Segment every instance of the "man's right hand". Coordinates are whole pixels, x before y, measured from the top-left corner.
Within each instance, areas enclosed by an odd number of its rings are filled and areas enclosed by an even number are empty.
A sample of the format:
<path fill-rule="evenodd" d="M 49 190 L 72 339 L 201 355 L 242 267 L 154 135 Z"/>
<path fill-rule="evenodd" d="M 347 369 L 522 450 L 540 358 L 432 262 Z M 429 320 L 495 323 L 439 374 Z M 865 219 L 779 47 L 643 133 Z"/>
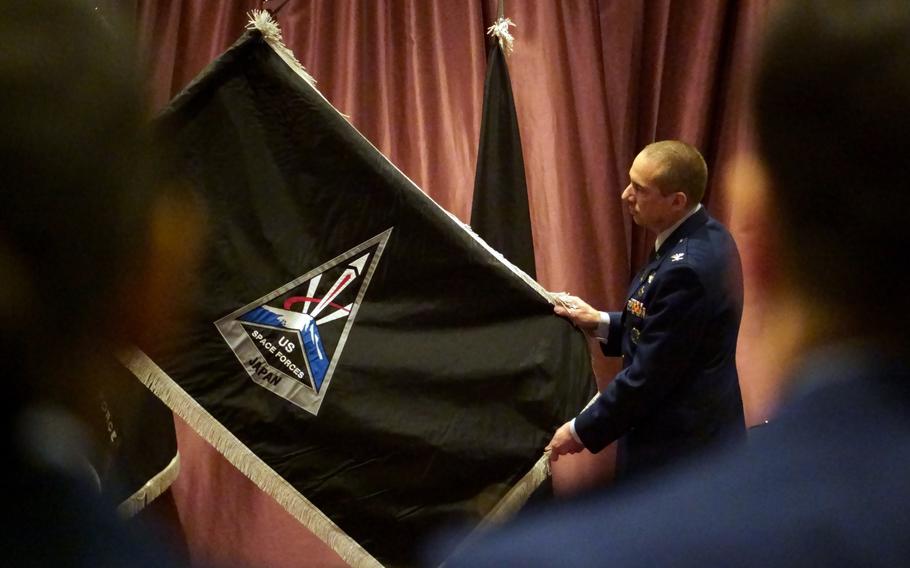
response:
<path fill-rule="evenodd" d="M 600 312 L 578 297 L 567 294 L 561 294 L 559 298 L 563 304 L 557 303 L 554 307 L 554 313 L 568 319 L 576 326 L 589 335 L 594 333 L 597 329 L 600 322 Z"/>
<path fill-rule="evenodd" d="M 551 440 L 545 448 L 545 451 L 550 451 L 550 461 L 554 462 L 558 460 L 559 456 L 567 454 L 574 454 L 586 449 L 584 445 L 575 439 L 571 430 L 571 423 L 567 422 L 557 430 Z"/>

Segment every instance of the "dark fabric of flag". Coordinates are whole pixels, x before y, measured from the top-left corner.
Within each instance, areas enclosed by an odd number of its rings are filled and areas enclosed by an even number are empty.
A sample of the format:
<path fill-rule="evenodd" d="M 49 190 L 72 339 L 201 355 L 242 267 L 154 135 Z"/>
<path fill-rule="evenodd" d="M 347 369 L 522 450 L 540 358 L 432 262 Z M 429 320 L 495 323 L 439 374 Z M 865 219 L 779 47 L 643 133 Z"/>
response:
<path fill-rule="evenodd" d="M 489 56 L 484 92 L 484 101 L 472 206 L 471 225 L 474 231 L 514 264 L 533 277 L 535 273 L 534 250 L 521 140 L 506 58 L 498 42 L 494 41 Z"/>
<path fill-rule="evenodd" d="M 476 523 L 535 465 L 554 430 L 586 403 L 595 391 L 586 341 L 567 321 L 554 315 L 548 301 L 414 186 L 269 46 L 258 31 L 250 31 L 174 99 L 158 121 L 159 141 L 172 149 L 172 177 L 186 179 L 208 212 L 207 240 L 200 270 L 191 276 L 196 292 L 184 299 L 186 314 L 173 335 L 141 348 L 209 414 L 379 561 L 388 565 L 412 565 L 426 536 L 451 523 Z"/>

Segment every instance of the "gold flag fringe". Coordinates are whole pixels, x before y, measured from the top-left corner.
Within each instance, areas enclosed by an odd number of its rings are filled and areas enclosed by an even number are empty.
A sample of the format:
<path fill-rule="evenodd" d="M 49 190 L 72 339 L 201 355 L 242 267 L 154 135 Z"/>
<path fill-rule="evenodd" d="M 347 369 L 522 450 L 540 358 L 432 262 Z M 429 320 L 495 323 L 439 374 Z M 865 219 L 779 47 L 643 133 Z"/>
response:
<path fill-rule="evenodd" d="M 226 428 L 212 416 L 144 353 L 137 348 L 117 354 L 121 362 L 177 415 L 181 418 L 230 462 L 264 492 L 273 498 L 286 510 L 337 553 L 349 565 L 356 568 L 374 568 L 383 566 L 291 485 L 264 462 Z"/>
<path fill-rule="evenodd" d="M 179 451 L 172 459 L 167 466 L 154 476 L 132 495 L 118 505 L 117 511 L 121 518 L 127 519 L 135 515 L 150 503 L 166 491 L 178 476 L 180 469 Z"/>
<path fill-rule="evenodd" d="M 549 464 L 550 452 L 546 451 L 526 475 L 516 483 L 485 517 L 474 531 L 481 531 L 492 525 L 499 524 L 511 518 L 524 504 L 533 492 L 551 474 Z"/>
<path fill-rule="evenodd" d="M 310 85 L 315 87 L 316 80 L 309 74 L 290 49 L 284 44 L 278 23 L 273 19 L 268 11 L 264 10 L 253 10 L 248 15 L 250 19 L 246 25 L 246 29 L 256 29 L 260 31 L 263 37 L 272 49 L 284 60 L 286 64 L 306 81 Z"/>

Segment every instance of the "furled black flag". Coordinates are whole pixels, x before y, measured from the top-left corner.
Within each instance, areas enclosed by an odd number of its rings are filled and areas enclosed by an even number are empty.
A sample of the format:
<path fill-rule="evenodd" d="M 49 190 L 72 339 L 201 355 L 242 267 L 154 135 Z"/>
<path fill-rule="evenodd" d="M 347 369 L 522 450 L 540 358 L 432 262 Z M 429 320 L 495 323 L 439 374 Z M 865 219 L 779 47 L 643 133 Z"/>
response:
<path fill-rule="evenodd" d="M 107 441 L 92 458 L 91 464 L 97 475 L 102 494 L 111 502 L 118 503 L 118 511 L 123 518 L 132 517 L 169 488 L 179 472 L 179 458 L 172 412 L 143 385 L 139 383 L 131 373 L 111 356 L 106 369 L 111 378 L 109 388 L 98 393 L 96 421 L 100 423 L 98 428 L 106 433 Z M 94 12 L 109 33 L 114 34 L 118 26 L 111 27 L 110 21 L 125 22 L 135 17 L 135 0 L 95 0 Z"/>
<path fill-rule="evenodd" d="M 172 412 L 124 367 L 112 358 L 109 370 L 116 386 L 100 393 L 98 401 L 99 415 L 107 435 L 107 442 L 93 459 L 93 467 L 97 472 L 102 492 L 111 502 L 118 503 L 118 512 L 125 518 L 133 516 L 168 489 L 179 473 L 179 458 Z"/>
<path fill-rule="evenodd" d="M 410 565 L 425 535 L 455 521 L 478 524 L 518 502 L 545 476 L 542 451 L 553 431 L 586 403 L 595 390 L 583 334 L 553 314 L 548 294 L 525 275 L 497 259 L 497 255 L 425 195 L 369 143 L 307 82 L 305 72 L 281 43 L 275 24 L 260 12 L 252 29 L 176 97 L 160 119 L 159 131 L 175 149 L 175 172 L 191 183 L 208 212 L 208 238 L 194 296 L 186 298 L 188 315 L 177 333 L 130 355 L 129 365 L 173 409 L 250 478 L 353 565 Z"/>
<path fill-rule="evenodd" d="M 518 123 L 504 50 L 504 40 L 494 41 L 490 50 L 484 90 L 484 101 L 471 216 L 471 226 L 474 231 L 518 267 L 533 277 L 535 273 L 534 251 L 523 157 Z M 512 45 L 507 28 L 511 21 L 501 18 L 490 31 L 506 26 L 504 31 Z"/>

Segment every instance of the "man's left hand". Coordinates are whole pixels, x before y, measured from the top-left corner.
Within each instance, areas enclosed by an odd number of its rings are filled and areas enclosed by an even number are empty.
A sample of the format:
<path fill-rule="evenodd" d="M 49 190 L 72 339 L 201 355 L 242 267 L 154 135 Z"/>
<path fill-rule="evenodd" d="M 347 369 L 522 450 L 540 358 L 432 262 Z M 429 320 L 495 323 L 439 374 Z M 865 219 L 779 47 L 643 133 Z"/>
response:
<path fill-rule="evenodd" d="M 568 319 L 577 327 L 589 335 L 593 335 L 596 331 L 600 322 L 600 312 L 578 297 L 570 295 L 562 292 L 559 296 L 559 303 L 554 306 L 554 313 Z"/>

